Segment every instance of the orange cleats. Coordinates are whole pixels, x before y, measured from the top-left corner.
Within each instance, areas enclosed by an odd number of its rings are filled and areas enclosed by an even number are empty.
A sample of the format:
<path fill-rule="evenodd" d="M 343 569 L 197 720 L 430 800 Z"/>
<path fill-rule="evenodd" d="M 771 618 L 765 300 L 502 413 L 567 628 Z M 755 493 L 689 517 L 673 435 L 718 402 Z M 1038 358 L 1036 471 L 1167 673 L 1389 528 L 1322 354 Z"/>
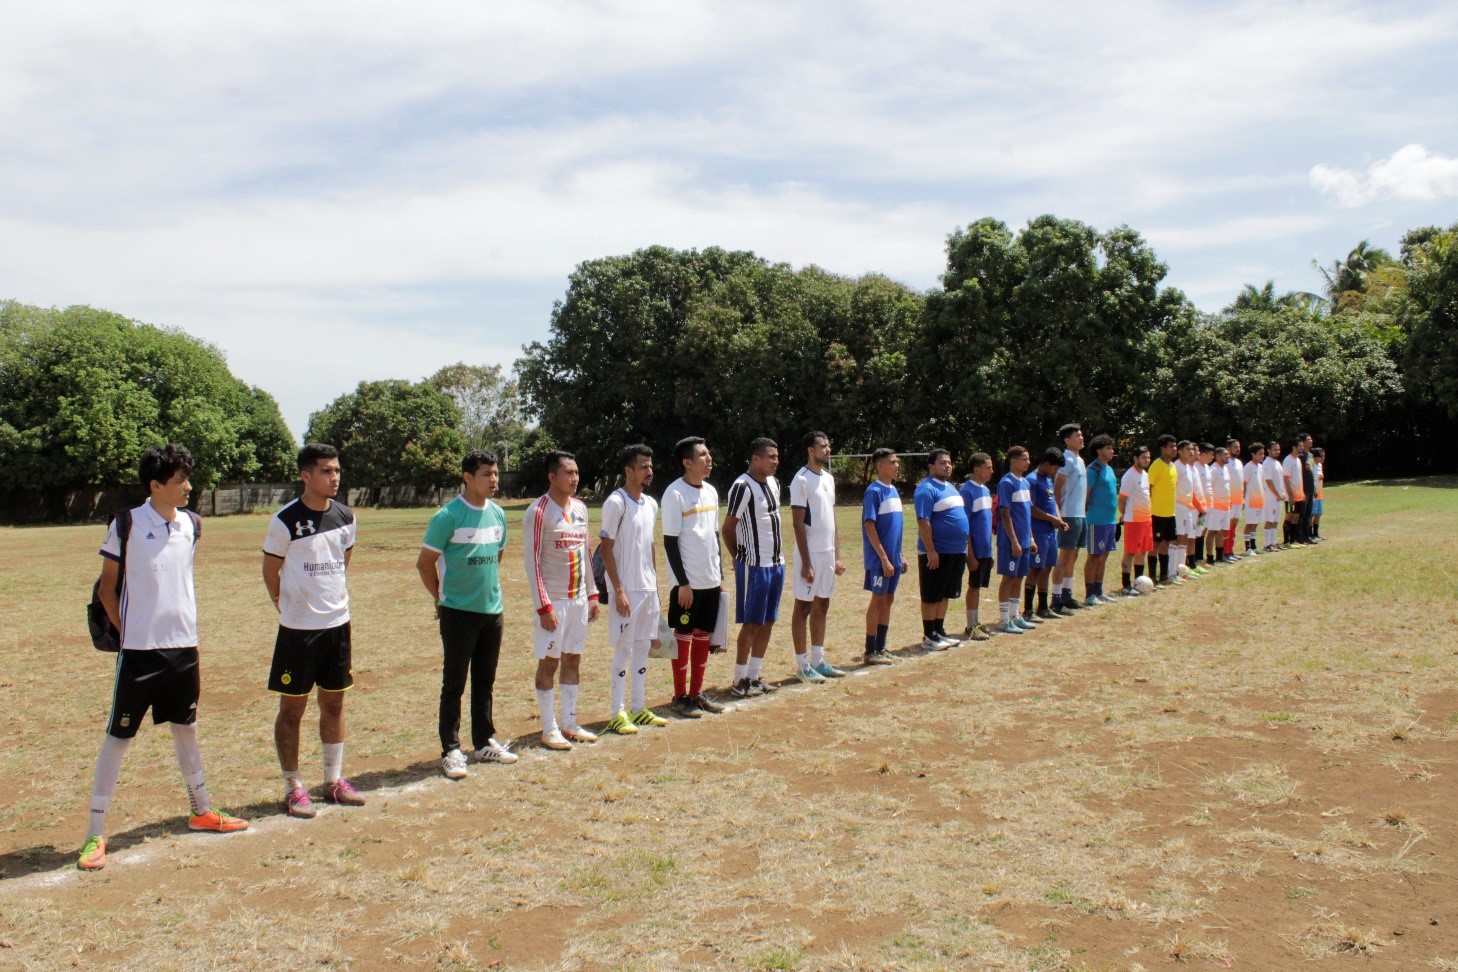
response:
<path fill-rule="evenodd" d="M 188 823 L 189 829 L 195 831 L 208 831 L 222 833 L 231 833 L 247 829 L 249 825 L 247 821 L 218 810 L 211 810 L 206 813 L 191 816 Z"/>
<path fill-rule="evenodd" d="M 92 835 L 87 837 L 80 852 L 77 863 L 79 869 L 91 871 L 100 870 L 106 865 L 106 845 L 103 837 L 96 835 Z"/>

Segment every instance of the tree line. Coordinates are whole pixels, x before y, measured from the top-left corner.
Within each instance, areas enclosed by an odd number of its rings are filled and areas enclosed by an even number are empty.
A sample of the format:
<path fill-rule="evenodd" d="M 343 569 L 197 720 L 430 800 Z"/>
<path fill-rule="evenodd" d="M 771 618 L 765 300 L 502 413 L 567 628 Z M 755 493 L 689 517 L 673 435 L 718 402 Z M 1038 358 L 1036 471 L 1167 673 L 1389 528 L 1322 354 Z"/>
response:
<path fill-rule="evenodd" d="M 536 473 L 540 455 L 560 444 L 577 452 L 586 483 L 615 474 L 614 455 L 623 443 L 645 441 L 664 457 L 683 434 L 703 435 L 720 456 L 719 476 L 737 472 L 745 444 L 760 434 L 791 444 L 812 428 L 828 433 L 838 453 L 945 446 L 959 456 L 1046 444 L 1067 420 L 1130 445 L 1169 430 L 1190 438 L 1280 438 L 1305 430 L 1328 446 L 1335 476 L 1393 475 L 1454 468 L 1440 436 L 1458 416 L 1458 225 L 1410 230 L 1395 255 L 1361 242 L 1344 259 L 1320 266 L 1323 293 L 1277 293 L 1273 283 L 1249 284 L 1220 312 L 1202 314 L 1180 290 L 1164 284 L 1168 269 L 1138 232 L 1123 226 L 1104 231 L 1050 214 L 1016 231 L 991 218 L 952 231 L 940 287 L 921 293 L 879 274 L 850 277 L 772 262 L 747 251 L 653 247 L 578 264 L 552 311 L 547 339 L 527 344 L 514 366 L 453 364 L 422 380 L 367 381 L 310 415 L 306 438 L 336 444 L 351 484 L 437 486 L 455 482 L 460 454 L 470 447 L 502 453 L 507 468 Z M 45 489 L 128 482 L 142 448 L 161 441 L 183 441 L 198 458 L 197 484 L 291 479 L 295 442 L 269 393 L 235 379 L 218 349 L 181 333 L 87 307 L 44 309 L 5 300 L 0 311 L 0 488 Z"/>

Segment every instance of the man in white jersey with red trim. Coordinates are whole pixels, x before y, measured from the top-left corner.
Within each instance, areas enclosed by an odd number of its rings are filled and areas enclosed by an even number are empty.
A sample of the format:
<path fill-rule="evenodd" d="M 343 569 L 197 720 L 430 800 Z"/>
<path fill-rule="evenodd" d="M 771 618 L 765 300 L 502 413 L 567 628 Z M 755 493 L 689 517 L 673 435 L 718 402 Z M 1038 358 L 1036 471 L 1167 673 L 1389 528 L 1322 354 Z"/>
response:
<path fill-rule="evenodd" d="M 581 656 L 585 646 L 589 624 L 599 617 L 598 593 L 592 575 L 588 543 L 589 519 L 586 505 L 575 496 L 580 478 L 574 454 L 555 450 L 544 459 L 550 490 L 527 507 L 523 519 L 525 574 L 535 607 L 533 650 L 537 661 L 535 688 L 540 710 L 543 747 L 554 750 L 571 750 L 574 742 L 594 743 L 598 737 L 578 724 L 578 702 Z M 563 717 L 558 722 L 555 689 L 559 667 Z"/>
<path fill-rule="evenodd" d="M 309 442 L 298 454 L 298 467 L 303 486 L 301 496 L 278 511 L 270 521 L 263 546 L 262 573 L 265 586 L 280 618 L 267 688 L 279 695 L 279 709 L 275 724 L 275 742 L 285 787 L 284 810 L 291 817 L 312 818 L 316 813 L 299 767 L 300 726 L 311 694 L 317 688 L 325 799 L 334 804 L 361 806 L 366 801 L 343 775 L 345 694 L 352 685 L 352 644 L 346 571 L 357 538 L 354 511 L 336 501 L 341 471 L 338 449 L 329 445 Z"/>
<path fill-rule="evenodd" d="M 677 644 L 677 655 L 671 664 L 675 696 L 670 706 L 677 715 L 690 719 L 723 712 L 725 707 L 703 693 L 712 634 L 718 622 L 723 598 L 721 544 L 718 493 L 708 480 L 713 468 L 713 457 L 703 438 L 689 435 L 675 444 L 675 454 L 683 473 L 663 493 L 661 505 L 664 552 L 675 583 L 669 594 L 669 619 Z"/>
<path fill-rule="evenodd" d="M 780 509 L 780 486 L 775 476 L 779 462 L 778 446 L 772 439 L 761 437 L 751 441 L 748 470 L 734 481 L 728 495 L 726 517 L 721 530 L 726 542 L 735 549 L 736 594 L 736 620 L 741 626 L 737 639 L 732 694 L 743 698 L 775 691 L 778 687 L 760 677 L 763 663 L 777 615 L 785 581 Z"/>
<path fill-rule="evenodd" d="M 193 577 L 194 549 L 201 532 L 201 519 L 187 510 L 193 461 L 187 450 L 174 444 L 146 449 L 140 459 L 139 478 L 150 494 L 146 503 L 113 519 L 99 553 L 103 559 L 97 594 L 120 638 L 111 713 L 95 769 L 87 835 L 77 861 L 81 870 L 98 870 L 106 865 L 105 819 L 120 776 L 122 759 L 150 708 L 154 724 L 168 723 L 191 806 L 188 829 L 228 833 L 246 829 L 248 822 L 212 808 L 207 792 L 195 724 L 200 690 L 196 604 Z"/>
<path fill-rule="evenodd" d="M 797 678 L 805 683 L 823 683 L 828 679 L 844 677 L 846 673 L 827 662 L 824 656 L 827 613 L 836 578 L 846 570 L 839 556 L 835 514 L 835 483 L 828 466 L 832 445 L 824 432 L 813 431 L 804 437 L 807 462 L 790 480 L 790 498 L 796 545 L 796 561 L 792 585 L 793 597 L 792 630 Z M 807 627 L 810 641 L 808 653 L 806 649 Z"/>
<path fill-rule="evenodd" d="M 619 734 L 636 734 L 640 727 L 662 727 L 668 722 L 646 706 L 646 678 L 651 643 L 657 637 L 660 607 L 654 539 L 659 504 L 644 491 L 653 481 L 653 450 L 642 443 L 626 446 L 619 455 L 625 483 L 603 502 L 599 545 L 607 586 L 609 644 L 614 648 L 610 673 L 611 718 L 606 729 Z M 631 682 L 631 712 L 625 707 L 626 683 Z"/>

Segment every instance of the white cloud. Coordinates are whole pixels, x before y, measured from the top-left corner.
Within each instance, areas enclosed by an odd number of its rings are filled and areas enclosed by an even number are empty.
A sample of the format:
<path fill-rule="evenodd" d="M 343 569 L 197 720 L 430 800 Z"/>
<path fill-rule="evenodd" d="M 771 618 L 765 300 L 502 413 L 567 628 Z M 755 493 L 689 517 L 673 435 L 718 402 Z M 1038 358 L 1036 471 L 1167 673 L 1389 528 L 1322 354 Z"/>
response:
<path fill-rule="evenodd" d="M 1339 204 L 1346 207 L 1358 207 L 1382 199 L 1425 202 L 1458 195 L 1458 159 L 1431 152 L 1420 144 L 1408 144 L 1390 156 L 1371 164 L 1364 173 L 1319 164 L 1313 167 L 1309 176 L 1311 185 L 1324 194 L 1335 197 Z"/>

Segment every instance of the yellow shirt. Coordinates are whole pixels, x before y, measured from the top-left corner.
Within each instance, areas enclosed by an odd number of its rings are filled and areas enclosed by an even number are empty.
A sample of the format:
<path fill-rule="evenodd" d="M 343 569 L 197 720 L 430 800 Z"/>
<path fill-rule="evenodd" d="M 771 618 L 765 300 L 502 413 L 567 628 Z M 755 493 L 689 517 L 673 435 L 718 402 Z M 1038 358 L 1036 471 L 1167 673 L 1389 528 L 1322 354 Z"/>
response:
<path fill-rule="evenodd" d="M 1175 513 L 1175 498 L 1178 475 L 1175 465 L 1160 458 L 1155 460 L 1148 469 L 1152 515 L 1158 517 L 1173 517 Z"/>

